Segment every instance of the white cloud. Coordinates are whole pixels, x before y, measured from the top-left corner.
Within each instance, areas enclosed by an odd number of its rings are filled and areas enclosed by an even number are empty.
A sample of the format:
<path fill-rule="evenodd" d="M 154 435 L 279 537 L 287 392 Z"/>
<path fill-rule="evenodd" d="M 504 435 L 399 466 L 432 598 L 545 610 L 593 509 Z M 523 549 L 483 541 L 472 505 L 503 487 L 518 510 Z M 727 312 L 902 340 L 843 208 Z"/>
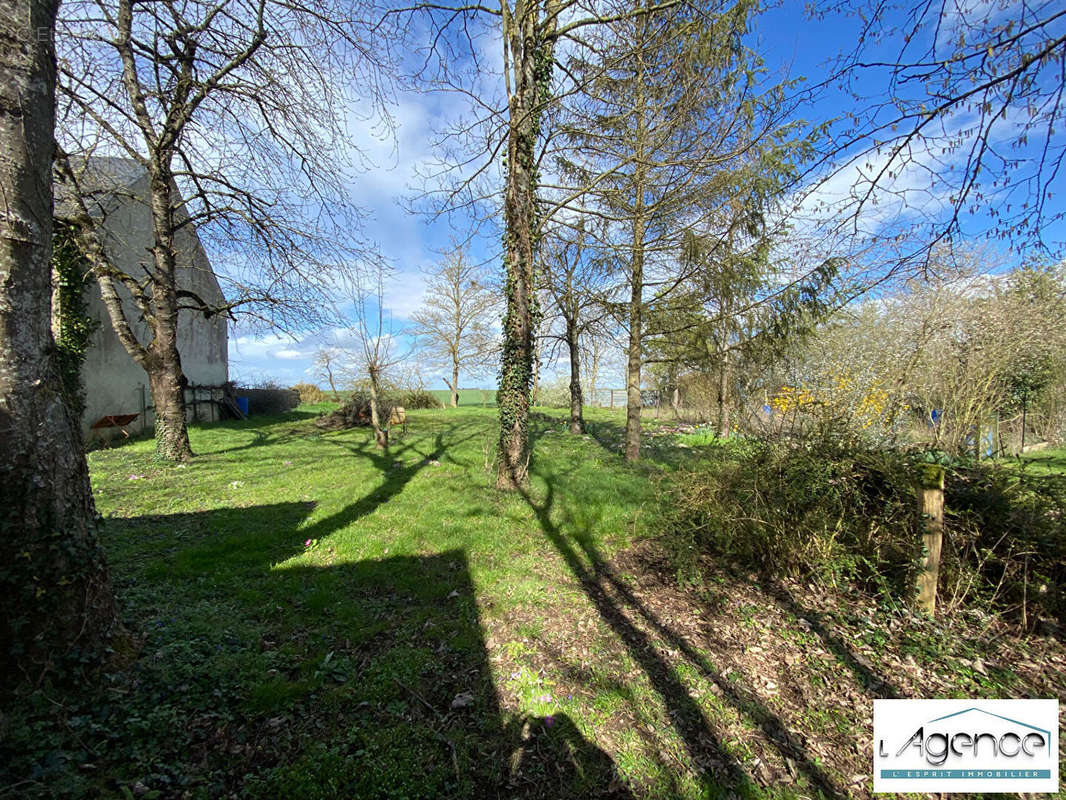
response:
<path fill-rule="evenodd" d="M 420 307 L 424 299 L 426 286 L 425 276 L 421 272 L 413 271 L 398 274 L 395 280 L 385 287 L 384 305 L 393 315 L 397 321 L 403 321 L 410 320 L 415 311 Z"/>

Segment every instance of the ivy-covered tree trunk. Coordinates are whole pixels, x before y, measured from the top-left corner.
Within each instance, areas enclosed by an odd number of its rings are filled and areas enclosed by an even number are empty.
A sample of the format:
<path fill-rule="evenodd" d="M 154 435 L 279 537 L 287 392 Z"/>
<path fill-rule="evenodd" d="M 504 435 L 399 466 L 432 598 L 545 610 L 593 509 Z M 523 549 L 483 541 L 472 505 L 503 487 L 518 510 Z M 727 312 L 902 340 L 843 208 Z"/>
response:
<path fill-rule="evenodd" d="M 15 676 L 34 678 L 50 668 L 62 669 L 64 657 L 76 655 L 82 658 L 104 645 L 117 617 L 108 573 L 98 541 L 95 514 L 79 426 L 64 399 L 51 325 L 52 178 L 56 69 L 53 37 L 57 0 L 2 0 L 0 16 L 0 184 L 4 197 L 0 235 L 0 514 L 0 662 L 8 679 L 1 691 L 12 689 Z"/>
<path fill-rule="evenodd" d="M 549 24 L 541 25 L 542 4 L 532 1 L 517 4 L 515 16 L 505 15 L 504 24 L 505 47 L 513 61 L 514 91 L 509 98 L 509 121 L 507 139 L 507 169 L 504 194 L 505 244 L 505 289 L 507 306 L 503 324 L 503 342 L 498 401 L 500 416 L 499 460 L 497 487 L 503 489 L 519 488 L 527 484 L 530 455 L 528 424 L 534 361 L 534 335 L 538 313 L 534 279 L 534 268 L 537 232 L 536 201 L 536 149 L 539 133 L 539 117 L 552 67 L 551 40 L 555 16 L 552 0 L 548 0 L 543 12 Z"/>
<path fill-rule="evenodd" d="M 82 368 L 93 332 L 99 327 L 98 322 L 88 312 L 88 304 L 85 293 L 91 282 L 91 267 L 78 248 L 72 232 L 68 226 L 57 224 L 53 236 L 53 255 L 52 329 L 56 345 L 57 363 L 66 402 L 76 421 L 80 421 L 85 411 L 84 385 L 82 377 Z"/>
<path fill-rule="evenodd" d="M 504 337 L 498 401 L 500 412 L 499 466 L 497 486 L 503 489 L 511 489 L 526 485 L 529 459 L 528 423 L 534 355 L 532 342 L 534 305 L 533 282 L 532 180 L 529 172 L 532 168 L 532 143 L 535 139 L 535 131 L 525 131 L 526 137 L 519 128 L 530 128 L 529 121 L 513 127 L 509 133 L 509 157 L 505 206 L 506 233 L 505 260 L 505 285 L 507 308 L 503 324 Z M 512 100 L 512 118 L 521 114 L 517 100 Z"/>

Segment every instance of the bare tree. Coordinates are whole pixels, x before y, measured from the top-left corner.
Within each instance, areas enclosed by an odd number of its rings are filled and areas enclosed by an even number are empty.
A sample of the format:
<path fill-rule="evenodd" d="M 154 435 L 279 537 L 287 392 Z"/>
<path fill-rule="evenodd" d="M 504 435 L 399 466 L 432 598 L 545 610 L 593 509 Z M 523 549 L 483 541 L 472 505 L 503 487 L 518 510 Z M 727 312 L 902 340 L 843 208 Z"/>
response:
<path fill-rule="evenodd" d="M 607 271 L 602 261 L 597 260 L 595 251 L 589 253 L 583 228 L 578 227 L 573 237 L 549 238 L 546 244 L 543 262 L 543 281 L 546 293 L 551 301 L 546 317 L 548 323 L 546 336 L 565 346 L 570 370 L 569 390 L 570 398 L 570 433 L 580 434 L 584 432 L 582 377 L 582 352 L 587 348 L 586 339 L 595 338 L 596 328 L 602 325 L 606 316 L 605 292 L 609 286 Z M 592 376 L 597 375 L 598 359 L 592 365 Z M 559 326 L 552 326 L 553 318 L 558 318 Z M 595 377 L 593 377 L 591 390 L 595 390 Z"/>
<path fill-rule="evenodd" d="M 539 225 L 536 209 L 538 149 L 541 143 L 541 118 L 551 96 L 555 45 L 560 36 L 593 21 L 581 19 L 559 26 L 562 16 L 581 12 L 582 4 L 576 0 L 504 0 L 497 6 L 421 2 L 396 11 L 405 21 L 404 27 L 428 34 L 427 56 L 414 76 L 420 85 L 461 93 L 476 110 L 474 121 L 464 121 L 445 137 L 444 171 L 432 177 L 444 183 L 437 211 L 488 205 L 503 219 L 504 312 L 498 402 L 500 417 L 497 486 L 504 490 L 526 485 L 530 458 L 528 419 L 534 377 L 536 306 L 535 266 Z M 470 88 L 484 85 L 478 37 L 501 36 L 504 96 L 482 97 Z M 501 155 L 504 160 L 502 189 L 479 190 L 479 181 Z M 462 54 L 453 52 L 457 43 L 466 45 Z M 458 174 L 458 186 L 450 179 Z"/>
<path fill-rule="evenodd" d="M 667 0 L 643 9 L 611 8 L 586 0 L 521 0 L 512 4 L 505 0 L 498 8 L 476 4 L 418 3 L 396 11 L 406 19 L 418 14 L 418 24 L 407 26 L 428 33 L 430 40 L 422 67 L 416 71 L 421 84 L 462 93 L 476 110 L 475 119 L 462 122 L 446 136 L 444 184 L 437 210 L 480 209 L 483 219 L 499 213 L 502 205 L 505 312 L 498 401 L 500 413 L 497 486 L 502 489 L 522 487 L 527 483 L 530 455 L 528 421 L 534 375 L 537 308 L 535 273 L 542 226 L 554 211 L 538 203 L 539 172 L 544 146 L 543 116 L 561 96 L 581 90 L 573 72 L 561 71 L 569 87 L 555 85 L 556 45 L 561 41 L 578 48 L 587 47 L 583 37 L 587 30 L 621 19 L 682 5 L 682 0 Z M 503 97 L 500 105 L 494 96 L 480 93 L 483 64 L 475 38 L 502 31 Z M 500 155 L 505 159 L 502 192 L 481 189 L 485 173 Z M 454 56 L 455 43 L 465 40 L 470 45 L 459 58 Z M 554 203 L 556 210 L 567 203 Z"/>
<path fill-rule="evenodd" d="M 387 313 L 384 304 L 385 285 L 390 272 L 385 265 L 379 263 L 372 266 L 368 275 L 359 277 L 355 282 L 352 300 L 353 304 L 355 325 L 352 330 L 357 340 L 357 352 L 361 370 L 367 381 L 372 426 L 374 430 L 376 447 L 386 449 L 389 444 L 389 419 L 382 412 L 382 397 L 389 372 L 408 358 L 410 351 L 402 349 L 397 342 L 391 315 Z"/>
<path fill-rule="evenodd" d="M 5 566 L 0 577 L 0 661 L 10 679 L 56 666 L 75 647 L 88 654 L 103 646 L 117 616 L 109 576 L 98 541 L 94 507 L 78 424 L 64 400 L 51 327 L 51 260 L 53 225 L 51 166 L 54 152 L 55 86 L 56 72 L 53 34 L 58 3 L 47 0 L 18 0 L 5 3 L 0 23 L 0 186 L 3 199 L 0 224 L 0 500 L 3 516 L 0 558 Z"/>
<path fill-rule="evenodd" d="M 1064 216 L 1050 204 L 1066 153 L 1062 132 L 1066 78 L 1066 9 L 1053 0 L 1020 3 L 1004 0 L 974 4 L 943 0 L 937 2 L 861 3 L 832 1 L 812 6 L 818 20 L 834 14 L 854 15 L 860 27 L 818 88 L 837 87 L 855 99 L 857 110 L 838 119 L 818 170 L 831 163 L 830 182 L 849 175 L 847 195 L 831 199 L 831 223 L 886 242 L 899 235 L 915 242 L 924 261 L 938 242 L 957 237 L 964 230 L 1046 249 L 1054 244 L 1045 240 L 1047 224 Z M 824 183 L 817 183 L 815 191 L 825 197 Z"/>
<path fill-rule="evenodd" d="M 450 388 L 452 408 L 458 406 L 458 383 L 461 372 L 471 375 L 482 374 L 497 363 L 499 348 L 497 335 L 493 328 L 500 304 L 498 290 L 485 279 L 483 268 L 469 260 L 461 248 L 456 248 L 440 263 L 429 270 L 425 298 L 422 306 L 413 316 L 415 331 L 429 367 L 448 371 L 445 381 Z"/>
<path fill-rule="evenodd" d="M 341 354 L 336 348 L 328 347 L 322 347 L 315 352 L 312 366 L 316 371 L 316 376 L 326 380 L 333 394 L 337 396 L 336 379 L 343 367 L 341 365 L 343 358 Z"/>
<path fill-rule="evenodd" d="M 182 460 L 191 455 L 184 415 L 182 371 L 175 337 L 179 313 L 242 315 L 254 322 L 291 329 L 329 317 L 333 293 L 348 265 L 368 249 L 358 234 L 359 211 L 348 202 L 347 180 L 352 175 L 354 149 L 346 127 L 346 101 L 359 99 L 367 109 L 383 109 L 379 55 L 359 39 L 355 21 L 366 8 L 337 0 L 201 0 L 140 3 L 133 0 L 74 0 L 64 4 L 60 27 L 61 142 L 71 155 L 61 161 L 61 172 L 74 199 L 72 218 L 81 248 L 92 265 L 113 327 L 130 355 L 147 372 L 156 414 L 157 453 L 164 458 Z M 153 245 L 140 275 L 123 273 L 108 259 L 91 198 L 93 154 L 118 155 L 132 160 L 149 178 Z M 198 296 L 178 284 L 176 256 L 186 231 L 195 228 L 209 250 L 225 294 L 222 303 Z M 148 341 L 138 340 L 122 298 L 127 295 L 148 328 Z M 350 86 L 360 86 L 361 97 L 351 98 Z"/>
<path fill-rule="evenodd" d="M 498 399 L 501 424 L 497 486 L 504 488 L 522 487 L 528 482 L 529 448 L 528 420 L 535 360 L 536 297 L 534 273 L 539 232 L 536 210 L 537 173 L 536 168 L 540 128 L 540 118 L 549 96 L 559 18 L 565 4 L 560 0 L 516 2 L 513 12 L 506 1 L 502 2 L 505 80 L 507 85 L 508 115 L 504 193 L 506 313 L 503 320 L 503 342 Z"/>

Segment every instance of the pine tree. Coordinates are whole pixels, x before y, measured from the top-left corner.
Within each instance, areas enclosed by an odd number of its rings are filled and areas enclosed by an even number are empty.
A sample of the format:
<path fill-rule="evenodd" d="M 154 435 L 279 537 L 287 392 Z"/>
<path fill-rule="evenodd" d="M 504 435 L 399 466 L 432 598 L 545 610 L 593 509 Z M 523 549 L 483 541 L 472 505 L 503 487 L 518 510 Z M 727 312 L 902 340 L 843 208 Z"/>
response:
<path fill-rule="evenodd" d="M 685 238 L 697 235 L 713 248 L 722 247 L 748 226 L 770 196 L 760 178 L 765 170 L 786 175 L 792 160 L 801 157 L 807 146 L 785 120 L 789 112 L 782 83 L 765 86 L 759 58 L 743 43 L 759 6 L 746 0 L 733 5 L 689 6 L 663 11 L 644 6 L 644 13 L 622 17 L 604 28 L 595 60 L 575 58 L 569 69 L 586 77 L 587 92 L 569 106 L 560 127 L 569 151 L 560 161 L 563 173 L 582 196 L 582 211 L 598 218 L 608 231 L 599 244 L 623 275 L 624 320 L 628 328 L 626 459 L 639 458 L 643 342 L 648 311 L 680 291 L 695 265 L 680 258 Z"/>

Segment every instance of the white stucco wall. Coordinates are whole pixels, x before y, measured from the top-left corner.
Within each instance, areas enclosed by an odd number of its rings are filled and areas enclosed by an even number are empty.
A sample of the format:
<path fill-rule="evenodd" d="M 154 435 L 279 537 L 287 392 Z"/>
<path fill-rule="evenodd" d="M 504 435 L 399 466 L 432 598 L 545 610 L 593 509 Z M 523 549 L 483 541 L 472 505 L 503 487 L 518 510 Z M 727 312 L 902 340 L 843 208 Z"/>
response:
<path fill-rule="evenodd" d="M 130 357 L 114 332 L 96 283 L 92 282 L 87 290 L 88 313 L 99 322 L 82 370 L 86 399 L 83 428 L 87 435 L 92 424 L 104 416 L 148 412 L 127 428 L 132 433 L 152 426 L 151 399 L 146 373 Z M 149 261 L 152 242 L 151 215 L 147 204 L 148 184 L 146 175 L 128 187 L 130 197 L 116 197 L 106 202 L 105 247 L 117 269 L 138 277 L 146 275 L 143 264 Z M 190 311 L 179 311 L 178 344 L 183 370 L 190 384 L 219 385 L 228 381 L 227 323 L 224 317 L 216 316 L 206 319 L 202 314 Z M 208 303 L 222 302 L 222 294 L 198 237 L 191 227 L 182 229 L 177 239 L 178 287 L 198 293 Z M 145 344 L 150 338 L 128 291 L 119 286 L 128 318 L 138 339 Z"/>

